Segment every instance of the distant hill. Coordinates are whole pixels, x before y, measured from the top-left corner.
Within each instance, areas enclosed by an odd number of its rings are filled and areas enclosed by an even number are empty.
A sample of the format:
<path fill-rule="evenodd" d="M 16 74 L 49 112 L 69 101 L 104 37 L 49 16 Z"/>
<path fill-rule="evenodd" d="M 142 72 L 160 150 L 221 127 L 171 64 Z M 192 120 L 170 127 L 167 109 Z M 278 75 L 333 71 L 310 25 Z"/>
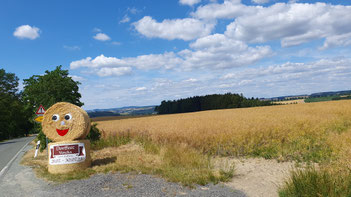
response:
<path fill-rule="evenodd" d="M 155 109 L 156 105 L 153 105 L 149 106 L 128 106 L 119 108 L 99 109 L 87 110 L 88 113 L 91 118 L 97 117 L 114 116 L 132 116 L 143 115 L 156 114 Z M 268 98 L 262 98 L 259 100 L 266 101 L 279 101 L 286 100 L 303 99 L 323 97 L 341 96 L 344 95 L 351 95 L 351 90 L 344 90 L 342 91 L 337 91 L 323 92 L 313 93 L 309 95 L 308 94 L 300 95 L 295 95 L 283 96 Z M 336 100 L 339 98 L 334 98 L 332 99 Z"/>
<path fill-rule="evenodd" d="M 91 118 L 97 117 L 110 116 L 125 116 L 144 115 L 153 114 L 155 113 L 154 110 L 156 106 L 128 106 L 126 107 L 117 108 L 103 109 L 99 109 L 87 110 L 87 112 Z"/>
<path fill-rule="evenodd" d="M 347 95 L 351 95 L 351 90 L 345 90 L 341 91 L 337 91 L 323 92 L 313 93 L 309 95 L 308 94 L 302 95 L 297 95 L 283 96 L 268 98 L 262 98 L 259 100 L 274 101 L 290 100 L 297 99 L 305 99 L 309 98 L 326 97 L 336 96 Z"/>
<path fill-rule="evenodd" d="M 343 90 L 345 91 L 340 91 L 326 92 L 314 93 L 309 96 L 311 97 L 323 97 L 330 96 L 345 95 L 349 95 L 351 94 L 351 90 Z"/>

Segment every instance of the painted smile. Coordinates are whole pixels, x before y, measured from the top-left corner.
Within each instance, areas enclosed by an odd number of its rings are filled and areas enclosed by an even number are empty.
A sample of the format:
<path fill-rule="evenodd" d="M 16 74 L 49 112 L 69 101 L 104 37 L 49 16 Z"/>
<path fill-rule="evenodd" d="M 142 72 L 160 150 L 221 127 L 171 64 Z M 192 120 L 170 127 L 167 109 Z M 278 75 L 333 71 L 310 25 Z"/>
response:
<path fill-rule="evenodd" d="M 66 135 L 69 129 L 59 130 L 61 129 L 56 129 L 57 133 L 61 136 L 62 136 Z"/>

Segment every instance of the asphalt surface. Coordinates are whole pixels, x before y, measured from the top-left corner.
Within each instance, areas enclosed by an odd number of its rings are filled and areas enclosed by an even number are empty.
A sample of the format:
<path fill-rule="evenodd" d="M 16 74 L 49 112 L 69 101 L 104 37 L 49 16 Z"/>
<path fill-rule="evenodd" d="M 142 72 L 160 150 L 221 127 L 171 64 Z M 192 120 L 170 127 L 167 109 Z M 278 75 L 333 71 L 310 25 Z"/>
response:
<path fill-rule="evenodd" d="M 2 142 L 0 142 L 0 172 L 22 148 L 22 147 L 35 138 L 35 136 L 30 136 L 32 137 L 24 137 L 10 140 Z"/>
<path fill-rule="evenodd" d="M 174 196 L 223 197 L 229 196 L 236 197 L 242 197 L 246 196 L 243 192 L 230 188 L 222 184 L 215 185 L 211 184 L 204 186 L 197 186 L 192 189 L 181 185 L 177 183 L 168 182 L 163 179 L 150 175 L 127 173 L 118 173 L 98 174 L 94 175 L 87 179 L 81 180 L 75 180 L 60 184 L 51 182 L 47 182 L 42 179 L 36 177 L 33 171 L 30 167 L 19 165 L 20 161 L 24 153 L 34 147 L 32 145 L 28 145 L 21 151 L 0 181 L 0 197 L 24 197 L 31 196 L 42 197 L 53 196 L 97 196 L 101 197 L 116 196 L 130 197 L 139 196 L 151 197 L 166 196 Z"/>

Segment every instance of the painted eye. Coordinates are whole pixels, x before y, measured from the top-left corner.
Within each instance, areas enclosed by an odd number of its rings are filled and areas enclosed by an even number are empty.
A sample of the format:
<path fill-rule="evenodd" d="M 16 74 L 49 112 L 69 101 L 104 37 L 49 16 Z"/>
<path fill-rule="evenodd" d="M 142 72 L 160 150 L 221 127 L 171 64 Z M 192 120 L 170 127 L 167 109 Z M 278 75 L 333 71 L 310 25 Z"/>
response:
<path fill-rule="evenodd" d="M 59 120 L 59 115 L 58 114 L 54 114 L 52 117 L 52 120 L 56 122 L 57 121 Z"/>
<path fill-rule="evenodd" d="M 65 120 L 71 120 L 72 119 L 72 115 L 70 114 L 66 114 L 65 116 Z"/>

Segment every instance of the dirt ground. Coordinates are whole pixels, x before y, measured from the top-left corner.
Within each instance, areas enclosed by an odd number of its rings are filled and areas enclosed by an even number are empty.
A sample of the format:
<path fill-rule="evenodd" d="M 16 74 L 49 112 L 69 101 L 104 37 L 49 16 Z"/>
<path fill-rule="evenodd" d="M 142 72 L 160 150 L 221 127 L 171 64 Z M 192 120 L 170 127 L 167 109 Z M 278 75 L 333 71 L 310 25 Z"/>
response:
<path fill-rule="evenodd" d="M 278 196 L 278 189 L 284 182 L 288 177 L 289 179 L 290 172 L 295 166 L 293 162 L 278 162 L 275 160 L 267 160 L 260 158 L 247 158 L 243 159 L 231 159 L 230 162 L 235 162 L 235 176 L 231 181 L 224 184 L 228 186 L 240 190 L 244 192 L 250 197 L 274 197 Z"/>

